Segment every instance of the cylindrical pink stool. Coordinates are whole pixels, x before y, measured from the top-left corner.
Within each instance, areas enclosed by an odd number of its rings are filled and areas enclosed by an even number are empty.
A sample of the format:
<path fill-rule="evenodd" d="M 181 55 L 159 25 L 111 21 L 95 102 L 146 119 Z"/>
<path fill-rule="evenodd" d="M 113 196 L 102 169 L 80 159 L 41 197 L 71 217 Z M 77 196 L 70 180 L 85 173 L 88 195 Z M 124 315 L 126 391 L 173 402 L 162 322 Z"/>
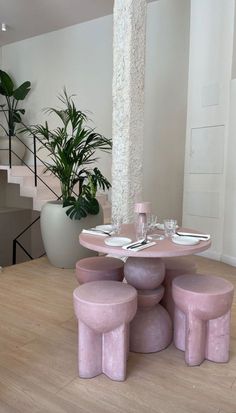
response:
<path fill-rule="evenodd" d="M 230 326 L 230 315 L 234 289 L 233 285 L 228 281 L 222 278 L 210 275 L 194 274 L 189 274 L 175 278 L 172 286 L 172 290 L 175 307 L 174 334 L 174 342 L 176 347 L 185 352 L 185 360 L 188 365 L 192 366 L 199 365 L 206 359 L 217 362 L 227 362 L 229 358 Z"/>
<path fill-rule="evenodd" d="M 79 376 L 83 378 L 91 378 L 103 373 L 113 380 L 124 381 L 126 376 L 126 365 L 129 331 L 129 323 L 135 315 L 137 308 L 137 291 L 131 286 L 115 281 L 96 281 L 87 283 L 74 290 L 73 296 L 75 313 L 78 319 L 78 362 Z"/>
<path fill-rule="evenodd" d="M 162 284 L 165 274 L 165 267 L 161 258 L 149 258 L 129 257 L 126 262 L 124 268 L 126 281 L 138 290 L 138 310 L 136 315 L 130 325 L 130 350 L 136 352 L 147 353 L 160 351 L 165 348 L 170 344 L 172 337 L 172 323 L 167 311 L 159 304 L 164 292 Z"/>
<path fill-rule="evenodd" d="M 117 258 L 102 256 L 97 257 L 90 257 L 79 260 L 76 264 L 76 277 L 79 283 L 82 284 L 93 281 L 108 280 L 119 281 L 123 281 L 124 275 L 124 262 Z"/>
<path fill-rule="evenodd" d="M 165 289 L 163 297 L 161 301 L 161 305 L 167 310 L 173 322 L 174 320 L 174 304 L 172 296 L 172 283 L 175 278 L 181 275 L 188 274 L 192 274 L 196 273 L 197 269 L 197 265 L 195 263 L 193 259 L 186 257 L 171 257 L 169 258 L 163 258 L 165 266 L 165 276 L 163 284 Z"/>

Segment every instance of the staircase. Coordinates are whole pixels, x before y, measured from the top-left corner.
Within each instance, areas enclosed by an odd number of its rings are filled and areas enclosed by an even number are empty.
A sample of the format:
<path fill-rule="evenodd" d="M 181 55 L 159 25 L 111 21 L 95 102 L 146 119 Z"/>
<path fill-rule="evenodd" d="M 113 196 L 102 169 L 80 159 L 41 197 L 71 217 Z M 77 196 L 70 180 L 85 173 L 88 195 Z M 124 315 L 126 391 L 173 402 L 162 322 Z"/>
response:
<path fill-rule="evenodd" d="M 38 177 L 37 182 L 37 188 L 35 185 L 35 180 L 33 170 L 33 166 L 31 167 L 32 171 L 26 166 L 21 165 L 19 166 L 12 166 L 12 168 L 5 166 L 0 166 L 0 171 L 3 170 L 7 171 L 7 179 L 8 183 L 19 184 L 20 188 L 20 196 L 32 198 L 33 210 L 37 211 L 41 211 L 42 206 L 47 202 L 51 200 L 55 200 L 59 198 L 61 194 L 60 185 L 58 178 L 54 176 L 48 171 L 44 173 L 45 166 L 37 165 L 37 173 Z M 102 207 L 104 215 L 104 223 L 110 222 L 111 218 L 111 206 L 108 200 L 108 197 L 106 193 L 97 193 L 97 199 Z"/>

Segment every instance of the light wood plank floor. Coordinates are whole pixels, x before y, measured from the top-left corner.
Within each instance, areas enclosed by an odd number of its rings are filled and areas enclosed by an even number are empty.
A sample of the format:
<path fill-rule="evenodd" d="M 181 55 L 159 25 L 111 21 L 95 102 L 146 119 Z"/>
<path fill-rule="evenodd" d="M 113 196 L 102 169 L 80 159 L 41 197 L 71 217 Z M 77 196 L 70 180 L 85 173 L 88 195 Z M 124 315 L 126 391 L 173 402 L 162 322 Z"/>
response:
<path fill-rule="evenodd" d="M 116 413 L 120 412 L 161 413 L 236 413 L 236 298 L 233 305 L 232 321 L 231 358 L 229 364 L 218 364 L 206 361 L 199 367 L 187 367 L 184 362 L 183 353 L 172 346 L 161 352 L 152 354 L 130 354 L 127 380 L 122 383 L 112 381 L 102 375 L 91 380 L 84 380 L 77 377 L 77 329 L 72 306 L 72 291 L 77 285 L 74 278 L 74 271 L 57 269 L 51 266 L 45 257 L 34 261 L 6 268 L 0 274 L 0 413 L 75 413 L 81 412 Z M 236 287 L 236 268 L 199 257 L 195 257 L 200 272 L 217 274 L 229 279 Z"/>

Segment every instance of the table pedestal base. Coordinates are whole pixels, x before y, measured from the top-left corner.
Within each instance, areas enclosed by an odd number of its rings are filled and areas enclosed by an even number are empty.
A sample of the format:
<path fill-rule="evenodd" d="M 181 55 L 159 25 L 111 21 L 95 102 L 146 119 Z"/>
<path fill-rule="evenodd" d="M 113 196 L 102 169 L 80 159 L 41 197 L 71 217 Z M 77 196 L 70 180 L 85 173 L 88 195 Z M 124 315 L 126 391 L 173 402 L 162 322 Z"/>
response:
<path fill-rule="evenodd" d="M 167 311 L 159 304 L 149 309 L 139 308 L 134 319 L 130 325 L 130 351 L 136 352 L 145 353 L 157 352 L 164 349 L 171 343 L 172 337 L 172 325 L 170 317 Z"/>
<path fill-rule="evenodd" d="M 164 349 L 171 343 L 172 337 L 172 324 L 171 319 L 167 311 L 159 303 L 163 296 L 164 292 L 164 288 L 161 284 L 165 275 L 165 268 L 161 258 L 134 258 L 132 257 L 127 260 L 125 264 L 125 275 L 127 282 L 138 289 L 138 310 L 130 325 L 130 350 L 135 352 L 146 353 L 156 352 Z"/>

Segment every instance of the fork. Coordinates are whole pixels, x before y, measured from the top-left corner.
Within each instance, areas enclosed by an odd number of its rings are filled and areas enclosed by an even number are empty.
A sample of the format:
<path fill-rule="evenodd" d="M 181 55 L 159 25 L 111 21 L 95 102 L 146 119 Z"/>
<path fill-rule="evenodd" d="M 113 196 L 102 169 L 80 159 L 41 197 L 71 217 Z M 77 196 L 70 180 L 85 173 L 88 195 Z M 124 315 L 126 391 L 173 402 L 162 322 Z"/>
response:
<path fill-rule="evenodd" d="M 111 236 L 111 233 L 107 231 L 100 230 L 95 228 L 91 228 L 91 231 L 97 232 L 105 234 L 109 236 Z"/>
<path fill-rule="evenodd" d="M 143 245 L 146 245 L 147 244 L 147 240 L 145 239 L 141 241 L 131 245 L 132 246 L 128 246 L 127 249 L 133 249 L 139 247 Z"/>

